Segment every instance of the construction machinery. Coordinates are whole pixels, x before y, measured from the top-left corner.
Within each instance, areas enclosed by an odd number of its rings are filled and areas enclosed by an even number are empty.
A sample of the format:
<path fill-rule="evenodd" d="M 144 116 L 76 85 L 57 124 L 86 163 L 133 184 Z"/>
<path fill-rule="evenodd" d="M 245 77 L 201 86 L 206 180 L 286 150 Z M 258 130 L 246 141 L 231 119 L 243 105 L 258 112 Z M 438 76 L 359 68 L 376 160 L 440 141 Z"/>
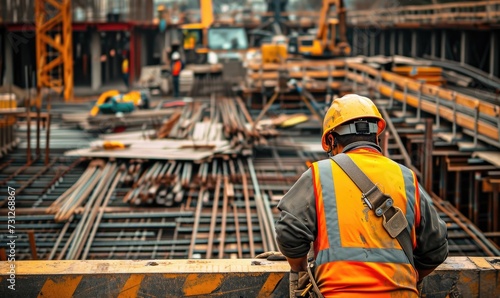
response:
<path fill-rule="evenodd" d="M 287 60 L 288 54 L 287 38 L 283 35 L 278 35 L 273 37 L 271 43 L 265 43 L 261 45 L 262 61 L 264 63 L 281 63 Z"/>
<path fill-rule="evenodd" d="M 93 108 L 91 109 L 90 114 L 91 116 L 95 116 L 100 113 L 107 114 L 112 114 L 120 112 L 123 113 L 129 113 L 138 108 L 145 109 L 149 108 L 150 101 L 148 92 L 143 90 L 139 91 L 132 91 L 125 94 L 121 94 L 118 90 L 110 90 L 101 94 Z"/>
<path fill-rule="evenodd" d="M 200 0 L 200 19 L 198 23 L 190 23 L 181 25 L 183 36 L 183 46 L 186 56 L 186 62 L 200 64 L 206 63 L 208 51 L 208 30 L 214 21 L 213 12 L 212 0 Z"/>
<path fill-rule="evenodd" d="M 199 15 L 197 7 L 194 12 L 184 8 L 181 12 L 182 18 L 177 22 L 173 23 L 171 19 L 167 20 L 162 19 L 173 14 L 167 13 L 164 6 L 159 7 L 160 17 L 159 24 L 168 23 L 170 27 L 163 30 L 165 34 L 161 37 L 165 42 L 162 50 L 163 62 L 166 66 L 162 66 L 156 72 L 161 71 L 168 79 L 168 72 L 170 56 L 173 52 L 179 52 L 186 66 L 181 73 L 181 94 L 193 94 L 197 92 L 203 94 L 208 92 L 206 86 L 212 86 L 221 87 L 214 81 L 242 81 L 244 74 L 240 52 L 247 50 L 248 46 L 248 38 L 244 27 L 234 25 L 232 20 L 215 20 L 212 0 L 199 0 Z M 202 86 L 194 92 L 192 87 L 196 82 Z M 161 87 L 160 82 L 153 84 Z M 163 26 L 159 26 L 160 32 Z M 169 88 L 159 88 L 164 90 Z"/>
<path fill-rule="evenodd" d="M 346 56 L 350 55 L 351 49 L 346 36 L 346 12 L 343 0 L 323 0 L 316 34 L 312 35 L 292 36 L 289 42 L 289 50 L 291 53 L 298 54 L 308 58 L 329 58 L 341 56 Z M 332 18 L 328 17 L 333 6 L 336 10 L 337 18 Z"/>
<path fill-rule="evenodd" d="M 200 19 L 198 23 L 189 23 L 181 25 L 183 40 L 183 49 L 186 55 L 186 60 L 187 64 L 193 63 L 196 64 L 204 64 L 209 62 L 208 55 L 210 51 L 222 52 L 240 50 L 246 50 L 248 46 L 245 29 L 242 27 L 233 26 L 223 23 L 215 22 L 214 17 L 212 0 L 200 0 Z"/>

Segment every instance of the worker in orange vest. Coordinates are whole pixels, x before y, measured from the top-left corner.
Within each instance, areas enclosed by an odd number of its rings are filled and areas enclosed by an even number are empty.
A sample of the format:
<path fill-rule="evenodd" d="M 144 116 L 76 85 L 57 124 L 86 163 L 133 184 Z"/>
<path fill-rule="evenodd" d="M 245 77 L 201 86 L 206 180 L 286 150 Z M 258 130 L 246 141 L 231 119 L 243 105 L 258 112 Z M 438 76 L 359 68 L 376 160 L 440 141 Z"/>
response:
<path fill-rule="evenodd" d="M 180 74 L 183 68 L 183 64 L 180 58 L 180 54 L 178 52 L 174 52 L 172 55 L 171 72 L 173 80 L 173 83 L 174 97 L 179 97 L 179 83 L 180 85 L 179 78 Z"/>
<path fill-rule="evenodd" d="M 327 152 L 330 158 L 313 163 L 285 195 L 278 205 L 281 215 L 276 224 L 276 238 L 279 248 L 291 266 L 291 293 L 303 274 L 299 274 L 314 265 L 315 270 L 309 270 L 311 277 L 310 288 L 315 289 L 318 296 L 331 297 L 361 297 L 365 295 L 372 297 L 418 297 L 417 284 L 448 257 L 447 231 L 445 223 L 440 219 L 427 193 L 420 187 L 414 172 L 382 155 L 378 142 L 378 136 L 384 131 L 386 124 L 374 103 L 366 97 L 351 94 L 334 100 L 323 121 L 322 149 Z M 313 256 L 314 262 L 308 263 L 308 253 Z"/>

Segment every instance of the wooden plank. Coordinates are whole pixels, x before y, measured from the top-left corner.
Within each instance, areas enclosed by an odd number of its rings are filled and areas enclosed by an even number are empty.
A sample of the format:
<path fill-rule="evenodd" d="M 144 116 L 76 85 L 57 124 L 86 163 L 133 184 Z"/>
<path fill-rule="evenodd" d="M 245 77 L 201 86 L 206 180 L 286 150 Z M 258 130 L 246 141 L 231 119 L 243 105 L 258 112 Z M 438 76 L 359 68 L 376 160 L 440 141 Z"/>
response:
<path fill-rule="evenodd" d="M 26 112 L 26 109 L 24 108 L 3 108 L 5 109 L 0 109 L 0 115 L 20 115 Z"/>
<path fill-rule="evenodd" d="M 141 131 L 126 132 L 118 133 L 103 134 L 98 136 L 100 139 L 109 140 L 113 140 L 134 139 L 139 140 L 144 139 L 148 139 L 150 135 L 151 136 L 155 136 L 156 130 L 152 129 L 149 130 Z"/>
<path fill-rule="evenodd" d="M 496 151 L 492 152 L 491 151 L 483 152 L 479 152 L 481 151 L 477 152 L 472 153 L 472 157 L 477 157 L 482 159 L 490 163 L 495 166 L 500 168 L 500 152 Z"/>
<path fill-rule="evenodd" d="M 200 151 L 189 149 L 180 150 L 176 149 L 162 150 L 152 150 L 140 149 L 108 150 L 94 151 L 91 149 L 78 149 L 65 152 L 65 156 L 91 157 L 94 158 L 113 158 L 138 159 L 143 159 L 150 160 L 148 159 L 161 160 L 178 160 L 199 161 L 213 156 L 216 153 L 212 151 Z"/>
<path fill-rule="evenodd" d="M 327 88 L 327 82 L 315 81 L 307 81 L 304 88 L 310 92 L 324 92 Z M 258 80 L 260 81 L 255 82 L 252 84 L 253 88 L 244 87 L 242 92 L 249 93 L 260 93 L 262 92 L 261 88 L 262 84 L 262 81 Z M 331 82 L 330 84 L 330 88 L 337 90 L 341 88 L 343 83 L 341 82 Z M 276 87 L 277 85 L 277 81 L 265 81 L 265 87 Z"/>
<path fill-rule="evenodd" d="M 357 63 L 347 63 L 348 67 L 355 70 L 367 73 L 375 77 L 379 75 L 380 73 L 380 72 L 372 67 L 363 64 Z"/>
<path fill-rule="evenodd" d="M 316 68 L 320 67 L 321 68 L 326 68 L 331 65 L 334 68 L 342 68 L 346 65 L 344 60 L 329 60 L 323 61 L 305 60 L 302 61 L 289 61 L 283 64 L 271 63 L 264 63 L 264 64 L 257 62 L 249 62 L 247 68 L 247 69 L 251 70 L 258 71 L 262 68 L 262 70 L 267 71 L 276 71 L 283 68 L 289 69 L 298 68 L 302 69 L 303 67 L 307 69 Z"/>
<path fill-rule="evenodd" d="M 345 77 L 346 73 L 345 70 L 334 70 L 330 72 L 326 70 L 309 70 L 305 71 L 289 71 L 289 78 L 301 79 L 305 76 L 315 79 L 327 79 L 330 75 L 333 77 Z M 254 80 L 278 80 L 278 72 L 265 72 L 261 73 L 255 72 L 248 75 L 248 77 Z"/>
<path fill-rule="evenodd" d="M 121 139 L 120 141 L 131 149 L 158 149 L 162 150 L 173 149 L 179 149 L 184 148 L 188 146 L 207 146 L 220 147 L 228 145 L 230 143 L 226 140 L 217 140 L 209 141 L 203 140 L 195 141 L 197 140 L 175 139 L 163 139 L 153 140 Z M 101 148 L 104 141 L 95 141 L 90 143 L 90 147 L 97 148 Z"/>

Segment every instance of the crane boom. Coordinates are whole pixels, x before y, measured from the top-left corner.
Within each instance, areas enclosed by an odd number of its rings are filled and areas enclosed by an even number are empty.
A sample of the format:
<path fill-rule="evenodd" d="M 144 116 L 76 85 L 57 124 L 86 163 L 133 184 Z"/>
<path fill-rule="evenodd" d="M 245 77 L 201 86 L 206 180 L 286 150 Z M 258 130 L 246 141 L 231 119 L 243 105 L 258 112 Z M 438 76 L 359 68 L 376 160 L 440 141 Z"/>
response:
<path fill-rule="evenodd" d="M 335 32 L 331 32 L 329 37 L 328 31 L 330 26 L 328 20 L 329 14 L 331 7 L 336 7 L 339 29 L 339 35 L 340 40 L 344 42 L 346 41 L 345 28 L 345 9 L 344 5 L 343 0 L 323 0 L 322 9 L 321 7 L 320 16 L 316 38 L 322 42 L 323 46 L 330 48 L 331 51 L 335 44 Z"/>
<path fill-rule="evenodd" d="M 297 39 L 298 51 L 302 55 L 314 58 L 328 58 L 342 56 L 349 56 L 351 49 L 347 41 L 346 32 L 346 11 L 344 5 L 343 0 L 323 0 L 320 12 L 318 26 L 316 35 L 299 36 Z M 332 6 L 335 6 L 337 14 L 337 18 L 329 18 L 329 13 Z"/>

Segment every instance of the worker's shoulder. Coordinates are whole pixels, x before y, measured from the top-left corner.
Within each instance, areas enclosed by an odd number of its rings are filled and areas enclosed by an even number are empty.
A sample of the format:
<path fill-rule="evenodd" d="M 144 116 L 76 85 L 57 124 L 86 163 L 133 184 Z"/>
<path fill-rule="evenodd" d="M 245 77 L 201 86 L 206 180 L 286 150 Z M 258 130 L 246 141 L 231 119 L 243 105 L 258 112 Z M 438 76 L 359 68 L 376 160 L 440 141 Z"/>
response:
<path fill-rule="evenodd" d="M 400 168 L 402 172 L 409 172 L 414 173 L 411 169 L 406 166 L 402 164 L 397 162 L 390 158 L 381 154 L 347 154 L 351 157 L 352 157 L 355 162 L 361 160 L 365 159 L 372 160 L 375 158 L 377 159 L 384 164 L 387 169 L 391 168 L 395 169 L 396 168 Z"/>
<path fill-rule="evenodd" d="M 310 163 L 310 168 L 312 168 L 314 164 L 317 164 L 319 166 L 327 165 L 331 163 L 332 162 L 331 158 L 328 158 L 320 160 Z"/>
<path fill-rule="evenodd" d="M 389 158 L 384 156 L 388 161 L 387 162 L 399 167 L 400 169 L 401 167 L 402 172 L 409 172 L 413 174 L 414 173 L 413 170 L 412 170 L 406 166 L 393 160 Z"/>

